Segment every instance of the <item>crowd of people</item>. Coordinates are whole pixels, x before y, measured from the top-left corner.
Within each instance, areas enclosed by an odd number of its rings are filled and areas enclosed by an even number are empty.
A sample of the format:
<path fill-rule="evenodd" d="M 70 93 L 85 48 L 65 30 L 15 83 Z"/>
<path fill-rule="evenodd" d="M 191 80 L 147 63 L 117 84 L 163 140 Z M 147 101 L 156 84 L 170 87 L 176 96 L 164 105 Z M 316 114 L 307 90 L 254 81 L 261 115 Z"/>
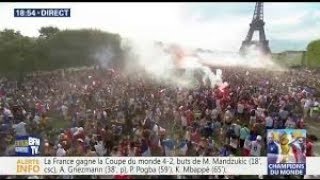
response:
<path fill-rule="evenodd" d="M 25 77 L 22 83 L 18 84 L 14 81 L 3 78 L 0 83 L 1 111 L 1 134 L 0 151 L 1 156 L 14 156 L 14 144 L 15 136 L 30 135 L 40 137 L 42 142 L 41 155 L 46 156 L 262 156 L 266 155 L 265 149 L 267 141 L 266 129 L 296 128 L 301 129 L 305 128 L 309 121 L 320 121 L 319 114 L 319 103 L 320 73 L 316 71 L 303 70 L 273 71 L 235 67 L 218 67 L 222 70 L 223 80 L 229 84 L 222 88 L 218 86 L 214 88 L 204 84 L 192 89 L 188 89 L 160 83 L 151 76 L 143 73 L 132 73 L 128 75 L 117 70 L 109 69 L 91 69 L 71 70 L 31 74 Z M 308 134 L 307 143 L 307 156 L 315 156 L 315 136 Z M 201 176 L 214 179 L 235 178 L 235 176 Z M 76 176 L 60 177 L 49 176 L 46 178 L 82 178 Z M 136 178 L 130 176 L 110 177 L 111 178 Z M 64 127 L 55 128 L 60 123 L 65 123 Z M 184 178 L 178 176 L 168 178 Z M 185 178 L 195 178 L 186 175 Z M 94 178 L 105 178 L 101 176 Z"/>

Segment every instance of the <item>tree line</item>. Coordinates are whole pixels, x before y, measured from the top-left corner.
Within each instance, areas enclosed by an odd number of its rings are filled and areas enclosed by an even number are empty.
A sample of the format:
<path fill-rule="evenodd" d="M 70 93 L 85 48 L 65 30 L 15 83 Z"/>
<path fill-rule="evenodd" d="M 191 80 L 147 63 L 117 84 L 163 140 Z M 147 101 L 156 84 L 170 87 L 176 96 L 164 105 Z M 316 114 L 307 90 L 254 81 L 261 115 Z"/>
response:
<path fill-rule="evenodd" d="M 112 66 L 121 67 L 124 62 L 124 51 L 121 47 L 121 35 L 110 33 L 94 29 L 62 30 L 52 26 L 39 29 L 39 37 L 32 37 L 24 36 L 18 31 L 7 29 L 0 31 L 0 75 L 6 75 L 10 74 L 13 75 L 22 74 L 27 72 L 40 71 L 44 71 L 67 68 L 74 67 L 90 66 L 100 64 L 94 56 L 97 50 L 111 48 L 113 55 L 109 61 Z M 320 67 L 320 40 L 317 40 L 310 43 L 307 48 L 306 57 L 308 66 L 313 67 Z"/>
<path fill-rule="evenodd" d="M 111 48 L 113 55 L 109 61 L 111 62 L 113 66 L 120 66 L 123 61 L 123 52 L 121 46 L 121 39 L 120 35 L 101 31 L 94 29 L 66 30 L 60 30 L 55 27 L 42 27 L 39 31 L 39 37 L 32 37 L 24 36 L 18 31 L 7 29 L 0 31 L 0 73 L 3 75 L 16 74 L 37 71 L 44 71 L 67 68 L 97 65 L 99 63 L 94 55 L 98 49 Z"/>
<path fill-rule="evenodd" d="M 320 66 L 320 40 L 316 40 L 311 42 L 310 42 L 307 47 L 306 58 L 306 66 L 311 67 L 319 68 Z"/>

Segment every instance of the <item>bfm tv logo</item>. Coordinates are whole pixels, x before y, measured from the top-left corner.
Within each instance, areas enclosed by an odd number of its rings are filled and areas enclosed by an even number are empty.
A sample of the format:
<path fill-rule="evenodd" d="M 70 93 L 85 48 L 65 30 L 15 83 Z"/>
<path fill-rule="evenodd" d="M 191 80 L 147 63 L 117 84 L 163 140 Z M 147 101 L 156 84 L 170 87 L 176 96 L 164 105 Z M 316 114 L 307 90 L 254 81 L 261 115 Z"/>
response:
<path fill-rule="evenodd" d="M 17 156 L 36 156 L 40 154 L 40 139 L 35 137 L 25 136 L 21 136 L 23 137 L 17 137 L 15 143 L 15 151 Z"/>

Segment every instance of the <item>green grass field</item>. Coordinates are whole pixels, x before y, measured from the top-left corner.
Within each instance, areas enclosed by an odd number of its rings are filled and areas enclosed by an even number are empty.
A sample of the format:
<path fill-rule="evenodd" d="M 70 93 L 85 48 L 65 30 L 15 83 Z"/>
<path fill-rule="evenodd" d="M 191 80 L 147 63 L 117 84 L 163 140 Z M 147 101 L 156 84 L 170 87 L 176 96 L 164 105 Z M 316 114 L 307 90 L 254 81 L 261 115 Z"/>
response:
<path fill-rule="evenodd" d="M 50 118 L 49 117 L 50 124 L 53 126 L 51 127 L 57 129 L 69 127 L 70 124 L 69 121 L 66 121 L 62 119 Z"/>
<path fill-rule="evenodd" d="M 55 114 L 51 114 L 50 116 L 49 114 L 49 118 L 48 120 L 51 127 L 52 125 L 52 128 L 57 129 L 62 129 L 60 128 L 66 129 L 64 128 L 70 127 L 70 123 L 71 123 L 69 119 L 67 120 L 63 120 L 63 118 Z"/>

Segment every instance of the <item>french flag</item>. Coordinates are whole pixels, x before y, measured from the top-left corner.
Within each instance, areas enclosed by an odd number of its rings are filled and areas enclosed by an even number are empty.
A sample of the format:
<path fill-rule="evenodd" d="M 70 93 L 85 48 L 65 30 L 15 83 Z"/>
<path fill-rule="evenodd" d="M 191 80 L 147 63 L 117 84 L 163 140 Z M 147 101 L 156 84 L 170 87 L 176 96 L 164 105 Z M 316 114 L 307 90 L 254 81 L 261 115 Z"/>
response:
<path fill-rule="evenodd" d="M 148 141 L 143 140 L 145 141 L 142 141 L 141 152 L 142 152 L 142 156 L 146 157 L 147 156 L 151 156 L 151 151 L 149 146 L 147 142 Z"/>
<path fill-rule="evenodd" d="M 177 149 L 179 153 L 180 154 L 184 156 L 185 155 L 186 155 L 188 148 L 188 141 L 186 140 L 184 140 L 178 143 L 180 144 L 177 145 Z"/>
<path fill-rule="evenodd" d="M 162 142 L 163 148 L 164 146 L 165 155 L 168 156 L 173 156 L 174 152 L 174 150 L 176 143 L 174 140 L 170 139 L 165 139 L 167 140 L 163 140 Z"/>

